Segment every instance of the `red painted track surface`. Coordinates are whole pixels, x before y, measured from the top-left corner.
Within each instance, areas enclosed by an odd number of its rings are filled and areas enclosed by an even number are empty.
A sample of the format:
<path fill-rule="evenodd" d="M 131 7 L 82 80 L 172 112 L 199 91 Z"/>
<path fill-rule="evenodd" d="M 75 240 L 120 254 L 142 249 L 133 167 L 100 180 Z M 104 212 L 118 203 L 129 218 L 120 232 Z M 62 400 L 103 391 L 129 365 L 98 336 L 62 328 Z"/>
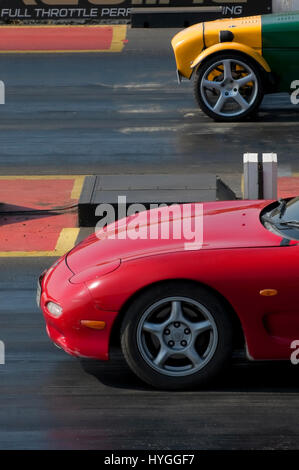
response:
<path fill-rule="evenodd" d="M 57 215 L 41 214 L 37 215 L 24 213 L 20 215 L 14 215 L 13 212 L 18 211 L 24 212 L 37 209 L 48 210 L 57 207 L 69 206 L 77 203 L 77 199 L 72 199 L 72 191 L 74 187 L 74 179 L 47 179 L 47 177 L 36 178 L 32 179 L 25 179 L 15 178 L 1 179 L 0 186 L 0 201 L 5 202 L 5 206 L 0 206 L 0 210 L 7 212 L 7 215 L 0 215 L 0 252 L 32 252 L 51 251 L 55 249 L 62 229 L 77 227 L 77 211 L 68 211 Z M 280 177 L 278 183 L 278 197 L 298 196 L 299 192 L 299 177 Z"/>
<path fill-rule="evenodd" d="M 27 211 L 37 209 L 49 209 L 56 207 L 68 206 L 76 203 L 76 200 L 71 199 L 71 195 L 74 184 L 74 180 L 70 179 L 66 180 L 48 180 L 44 179 L 38 180 L 14 179 L 16 180 L 0 180 L 0 201 L 5 201 L 4 207 L 0 206 L 0 210 L 8 212 L 8 215 L 0 215 L 0 252 L 13 251 L 29 252 L 38 251 L 51 251 L 55 249 L 60 234 L 63 228 L 77 227 L 77 211 L 68 212 L 57 215 L 50 215 L 46 213 L 41 215 L 27 215 L 24 213 L 21 215 L 13 215 L 12 212 L 19 211 Z"/>
<path fill-rule="evenodd" d="M 16 27 L 12 26 L 0 27 L 0 51 L 69 51 L 83 51 L 110 50 L 112 44 L 114 31 L 112 26 L 20 26 Z"/>
<path fill-rule="evenodd" d="M 299 178 L 298 176 L 294 177 L 280 177 L 278 180 L 278 196 L 283 198 L 284 197 L 288 197 L 299 196 Z"/>

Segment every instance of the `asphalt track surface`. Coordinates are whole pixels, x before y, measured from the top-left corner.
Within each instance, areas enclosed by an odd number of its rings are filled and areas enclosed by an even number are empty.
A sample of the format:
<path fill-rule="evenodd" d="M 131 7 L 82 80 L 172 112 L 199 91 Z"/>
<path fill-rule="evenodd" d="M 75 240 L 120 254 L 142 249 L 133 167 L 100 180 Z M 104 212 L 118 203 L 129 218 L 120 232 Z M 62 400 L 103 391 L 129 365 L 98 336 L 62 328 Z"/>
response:
<path fill-rule="evenodd" d="M 0 174 L 70 174 L 158 172 L 202 171 L 220 174 L 238 189 L 241 172 L 241 154 L 248 151 L 275 151 L 279 154 L 280 172 L 284 174 L 299 171 L 297 153 L 299 112 L 284 96 L 266 100 L 257 121 L 231 125 L 215 124 L 203 116 L 195 107 L 190 84 L 184 83 L 179 89 L 175 80 L 175 67 L 167 42 L 172 32 L 130 32 L 128 49 L 121 54 L 39 55 L 1 55 L 0 77 L 7 85 L 7 104 L 0 109 Z M 42 317 L 35 303 L 35 287 L 38 274 L 55 260 L 50 258 L 2 258 L 0 262 L 0 338 L 6 344 L 6 365 L 0 365 L 0 449 L 108 449 L 299 449 L 299 383 L 297 367 L 280 363 L 247 363 L 237 360 L 220 383 L 207 389 L 172 393 L 153 390 L 142 383 L 129 371 L 118 352 L 113 350 L 110 363 L 74 359 L 53 346 L 47 338 Z"/>
<path fill-rule="evenodd" d="M 0 173 L 5 174 L 59 174 L 70 173 L 89 174 L 154 172 L 211 172 L 227 178 L 237 192 L 240 187 L 240 175 L 242 171 L 242 156 L 244 152 L 277 152 L 281 169 L 285 173 L 299 171 L 299 164 L 297 156 L 298 140 L 299 106 L 291 105 L 289 96 L 271 96 L 267 98 L 255 120 L 242 123 L 229 124 L 215 123 L 201 113 L 195 104 L 191 82 L 185 81 L 179 86 L 176 81 L 175 64 L 169 42 L 176 30 L 134 30 L 128 32 L 128 43 L 122 53 L 82 54 L 0 54 L 0 77 L 6 84 L 6 105 L 0 108 Z"/>

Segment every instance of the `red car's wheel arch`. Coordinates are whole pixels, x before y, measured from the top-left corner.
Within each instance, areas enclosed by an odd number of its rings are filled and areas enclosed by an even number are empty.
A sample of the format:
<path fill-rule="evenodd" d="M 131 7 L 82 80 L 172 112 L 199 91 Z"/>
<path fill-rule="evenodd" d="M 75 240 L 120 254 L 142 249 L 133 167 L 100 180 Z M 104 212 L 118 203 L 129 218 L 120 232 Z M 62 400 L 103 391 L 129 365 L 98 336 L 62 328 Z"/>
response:
<path fill-rule="evenodd" d="M 163 285 L 178 283 L 185 283 L 194 286 L 202 287 L 208 291 L 220 301 L 231 317 L 233 328 L 234 348 L 242 348 L 245 344 L 245 338 L 243 328 L 240 319 L 230 303 L 224 296 L 214 289 L 204 283 L 189 279 L 184 278 L 180 279 L 177 278 L 173 279 L 168 279 L 161 281 L 155 282 L 146 286 L 145 286 L 137 291 L 128 298 L 122 306 L 116 319 L 113 325 L 110 337 L 110 346 L 120 346 L 120 332 L 122 323 L 127 312 L 131 305 L 136 299 L 147 291 L 155 286 L 159 286 L 163 287 Z"/>

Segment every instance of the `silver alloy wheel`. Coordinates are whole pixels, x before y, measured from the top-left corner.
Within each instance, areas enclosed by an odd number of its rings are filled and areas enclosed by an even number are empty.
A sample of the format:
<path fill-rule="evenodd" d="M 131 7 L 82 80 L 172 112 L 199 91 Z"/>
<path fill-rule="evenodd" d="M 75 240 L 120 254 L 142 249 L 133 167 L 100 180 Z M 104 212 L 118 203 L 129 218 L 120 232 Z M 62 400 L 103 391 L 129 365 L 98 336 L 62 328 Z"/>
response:
<path fill-rule="evenodd" d="M 226 117 L 236 117 L 242 115 L 252 106 L 256 99 L 258 92 L 258 80 L 255 73 L 248 64 L 236 59 L 225 59 L 217 61 L 207 70 L 202 79 L 200 85 L 200 91 L 203 101 L 210 110 L 219 116 Z"/>
<path fill-rule="evenodd" d="M 137 346 L 143 358 L 150 367 L 165 375 L 172 376 L 185 376 L 193 374 L 201 369 L 210 361 L 214 354 L 218 343 L 218 330 L 213 317 L 206 307 L 193 299 L 184 297 L 168 297 L 153 304 L 143 314 L 139 322 L 137 330 Z"/>

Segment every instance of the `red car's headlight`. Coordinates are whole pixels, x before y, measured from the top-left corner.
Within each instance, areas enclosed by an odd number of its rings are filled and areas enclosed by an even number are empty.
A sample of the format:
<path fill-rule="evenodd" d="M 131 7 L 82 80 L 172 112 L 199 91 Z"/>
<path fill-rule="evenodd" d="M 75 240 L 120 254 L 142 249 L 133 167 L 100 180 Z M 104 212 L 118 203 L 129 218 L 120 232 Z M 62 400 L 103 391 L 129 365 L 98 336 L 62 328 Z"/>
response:
<path fill-rule="evenodd" d="M 46 305 L 46 307 L 49 312 L 53 317 L 58 318 L 62 315 L 63 311 L 62 307 L 57 304 L 53 302 L 48 302 Z"/>

